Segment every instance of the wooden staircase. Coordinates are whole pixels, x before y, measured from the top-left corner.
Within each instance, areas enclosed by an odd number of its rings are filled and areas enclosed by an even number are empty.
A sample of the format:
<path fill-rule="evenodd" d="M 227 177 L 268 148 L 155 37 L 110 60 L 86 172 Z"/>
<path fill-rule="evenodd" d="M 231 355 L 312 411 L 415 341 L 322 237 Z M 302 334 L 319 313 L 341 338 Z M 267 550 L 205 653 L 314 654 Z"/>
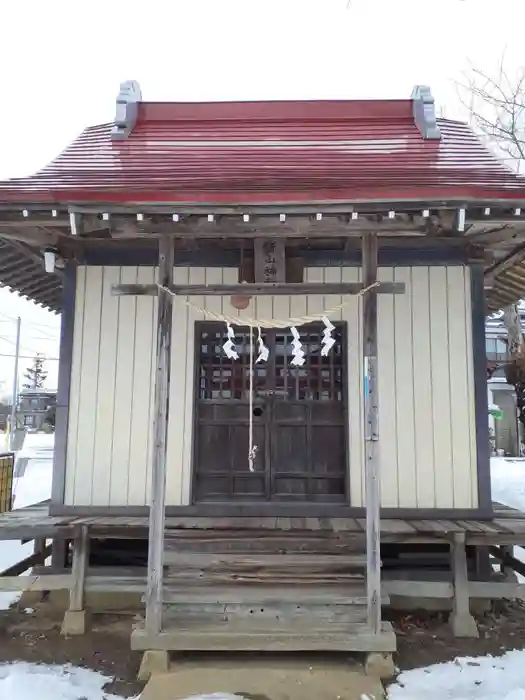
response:
<path fill-rule="evenodd" d="M 132 647 L 136 649 L 202 650 L 324 650 L 395 651 L 395 636 L 387 623 L 380 635 L 370 635 L 367 623 L 366 564 L 363 539 L 354 534 L 303 530 L 286 531 L 229 529 L 225 530 L 187 530 L 166 534 L 164 552 L 163 607 L 163 631 L 153 639 L 141 628 L 132 635 Z"/>

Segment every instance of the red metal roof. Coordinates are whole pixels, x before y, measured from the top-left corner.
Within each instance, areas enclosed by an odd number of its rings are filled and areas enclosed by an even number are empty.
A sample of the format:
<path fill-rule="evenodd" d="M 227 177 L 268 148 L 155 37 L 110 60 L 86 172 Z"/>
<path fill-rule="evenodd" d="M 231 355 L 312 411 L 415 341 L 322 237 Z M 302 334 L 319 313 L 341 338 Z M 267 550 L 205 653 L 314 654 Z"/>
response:
<path fill-rule="evenodd" d="M 414 123 L 411 100 L 391 101 L 270 102 L 175 104 L 139 103 L 137 122 L 127 139 L 111 139 L 111 124 L 89 127 L 51 163 L 31 177 L 0 182 L 0 203 L 70 203 L 74 202 L 256 204 L 279 202 L 344 202 L 420 200 L 525 200 L 525 178 L 516 176 L 487 150 L 466 124 L 448 120 L 438 120 L 441 140 L 425 140 Z"/>

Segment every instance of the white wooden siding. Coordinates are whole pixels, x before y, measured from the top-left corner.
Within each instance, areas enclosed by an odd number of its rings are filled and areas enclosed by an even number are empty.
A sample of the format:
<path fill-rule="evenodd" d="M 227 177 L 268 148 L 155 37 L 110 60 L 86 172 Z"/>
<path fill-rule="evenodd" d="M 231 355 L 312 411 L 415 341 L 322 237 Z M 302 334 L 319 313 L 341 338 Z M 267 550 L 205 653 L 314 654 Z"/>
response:
<path fill-rule="evenodd" d="M 378 309 L 381 472 L 382 505 L 386 507 L 425 508 L 468 508 L 477 506 L 477 486 L 469 270 L 460 266 L 379 268 L 380 279 L 405 282 L 407 291 L 404 295 L 380 295 Z M 68 440 L 65 504 L 72 505 L 115 506 L 148 504 L 151 475 L 151 440 L 156 338 L 156 299 L 152 297 L 113 297 L 110 286 L 119 283 L 153 283 L 156 273 L 153 267 L 78 267 Z M 167 486 L 168 505 L 189 504 L 191 481 L 195 321 L 210 318 L 196 308 L 248 317 L 285 318 L 319 313 L 342 303 L 340 297 L 315 295 L 257 297 L 246 311 L 234 311 L 228 297 L 192 297 L 190 306 L 181 298 L 174 303 Z M 343 308 L 331 314 L 331 319 L 347 321 L 348 346 L 349 477 L 352 506 L 364 505 L 363 451 L 362 334 L 359 297 L 349 297 Z M 175 283 L 235 283 L 238 274 L 231 268 L 175 268 Z M 360 280 L 360 268 L 308 268 L 305 280 L 313 282 L 352 282 Z"/>

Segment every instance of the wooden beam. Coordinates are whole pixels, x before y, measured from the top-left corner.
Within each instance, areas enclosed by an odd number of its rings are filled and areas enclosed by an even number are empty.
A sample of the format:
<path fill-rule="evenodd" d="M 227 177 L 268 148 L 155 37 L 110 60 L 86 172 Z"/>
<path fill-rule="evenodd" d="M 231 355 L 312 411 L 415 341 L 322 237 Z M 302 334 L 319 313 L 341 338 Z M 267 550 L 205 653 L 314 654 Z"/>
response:
<path fill-rule="evenodd" d="M 489 549 L 490 554 L 500 561 L 503 567 L 507 567 L 510 568 L 522 576 L 525 576 L 525 564 L 521 562 L 511 555 L 506 548 L 491 546 Z"/>
<path fill-rule="evenodd" d="M 496 599 L 516 599 L 525 600 L 525 584 L 498 580 L 491 581 L 473 581 L 469 582 L 469 598 Z"/>
<path fill-rule="evenodd" d="M 383 595 L 402 597 L 437 598 L 452 599 L 454 594 L 454 589 L 452 583 L 447 581 L 426 581 L 398 579 L 387 579 L 383 581 Z"/>
<path fill-rule="evenodd" d="M 194 624 L 183 630 L 172 625 L 157 635 L 152 635 L 145 629 L 138 627 L 133 630 L 130 641 L 132 650 L 197 651 L 239 651 L 243 652 L 252 651 L 314 651 L 391 652 L 396 651 L 396 638 L 390 623 L 384 622 L 378 634 L 371 634 L 365 623 L 355 623 L 351 626 L 346 623 L 328 622 L 324 627 L 309 625 L 293 625 L 282 619 L 271 623 L 251 621 L 249 625 L 231 619 L 217 621 L 212 619 L 204 624 Z"/>
<path fill-rule="evenodd" d="M 0 573 L 0 577 L 18 576 L 34 566 L 36 564 L 43 564 L 48 556 L 51 554 L 51 544 L 43 549 L 37 551 L 15 564 L 9 567 Z"/>
<path fill-rule="evenodd" d="M 20 576 L 0 577 L 0 591 L 35 591 L 68 590 L 73 584 L 73 579 L 72 575 L 62 575 L 47 574 L 35 576 L 31 575 L 25 576 Z"/>
<path fill-rule="evenodd" d="M 384 216 L 392 209 L 396 211 L 396 215 L 405 214 L 420 216 L 425 209 L 443 214 L 450 210 L 456 211 L 459 205 L 457 200 L 430 199 L 393 200 L 389 198 L 348 202 L 328 200 L 319 200 L 315 202 L 291 203 L 283 201 L 275 203 L 211 204 L 154 204 L 141 201 L 129 201 L 125 204 L 99 204 L 69 205 L 67 210 L 85 214 L 97 215 L 102 211 L 121 215 L 141 213 L 145 215 L 167 214 L 171 217 L 174 212 L 183 215 L 196 215 L 200 216 L 210 213 L 216 215 L 234 215 L 240 217 L 244 214 L 254 215 L 266 215 L 295 214 L 299 215 L 323 213 L 323 217 L 329 214 L 339 214 L 348 215 L 355 211 L 361 215 L 375 213 Z M 467 206 L 468 220 L 476 218 L 476 212 L 484 214 L 485 207 L 491 207 L 491 214 L 499 211 L 503 214 L 513 207 L 523 206 L 523 199 L 518 196 L 514 200 L 495 198 L 476 202 L 475 206 Z M 16 216 L 20 217 L 20 210 L 25 207 L 21 203 L 16 206 L 0 204 L 0 212 L 5 211 L 11 215 L 14 209 Z M 32 216 L 46 211 L 41 204 L 36 206 L 27 203 L 26 207 Z"/>
<path fill-rule="evenodd" d="M 325 295 L 355 295 L 360 293 L 367 285 L 359 283 L 267 283 L 261 284 L 251 283 L 225 284 L 210 285 L 166 285 L 170 290 L 172 294 L 183 296 L 199 296 L 264 295 L 305 295 L 310 294 Z M 112 286 L 112 295 L 117 296 L 157 296 L 159 292 L 159 286 L 152 284 L 121 284 Z M 402 294 L 405 290 L 404 283 L 383 282 L 377 285 L 374 289 L 375 294 Z"/>
<path fill-rule="evenodd" d="M 321 223 L 309 217 L 297 216 L 280 223 L 275 217 L 252 217 L 249 223 L 230 217 L 217 218 L 211 223 L 206 216 L 196 216 L 176 222 L 160 219 L 137 221 L 136 217 L 111 216 L 107 224 L 112 238 L 149 238 L 169 235 L 176 238 L 237 239 L 241 238 L 254 239 L 273 237 L 280 239 L 299 238 L 339 238 L 353 235 L 358 237 L 368 232 L 375 232 L 419 235 L 424 236 L 427 230 L 419 223 L 415 223 L 410 219 L 394 221 L 384 216 L 379 221 L 375 215 L 373 222 L 364 217 L 354 220 L 345 217 L 326 217 Z M 89 236 L 89 224 L 85 225 L 85 235 Z"/>
<path fill-rule="evenodd" d="M 159 288 L 158 302 L 156 365 L 154 410 L 152 476 L 149 524 L 148 575 L 146 597 L 146 614 L 145 627 L 149 635 L 155 635 L 161 633 L 162 623 L 162 594 L 165 506 L 167 443 L 169 405 L 170 373 L 173 297 L 169 292 Z M 159 240 L 159 283 L 165 287 L 170 287 L 173 283 L 174 248 L 172 239 L 166 236 Z"/>
<path fill-rule="evenodd" d="M 512 267 L 517 263 L 522 261 L 525 257 L 525 243 L 522 242 L 513 249 L 509 254 L 486 269 L 485 276 L 490 276 L 494 277 L 511 267 Z"/>
<path fill-rule="evenodd" d="M 454 587 L 452 583 L 447 581 L 427 581 L 392 579 L 383 581 L 383 595 L 403 597 L 454 599 Z M 482 599 L 515 599 L 525 599 L 525 584 L 496 580 L 491 581 L 468 581 L 468 593 L 469 599 L 475 598 Z"/>
<path fill-rule="evenodd" d="M 52 218 L 26 217 L 23 218 L 20 215 L 0 220 L 0 230 L 13 227 L 20 228 L 56 228 L 60 227 L 69 229 L 70 221 L 69 217 Z"/>
<path fill-rule="evenodd" d="M 367 574 L 368 624 L 372 634 L 379 635 L 381 631 L 381 595 L 380 522 L 379 423 L 378 419 L 379 407 L 377 377 L 377 288 L 373 288 L 363 296 L 363 358 L 364 362 L 363 375 L 364 379 L 365 415 L 364 433 L 365 447 L 365 489 L 366 523 Z M 377 279 L 378 255 L 378 239 L 375 233 L 362 238 L 362 279 L 365 286 L 373 284 Z"/>

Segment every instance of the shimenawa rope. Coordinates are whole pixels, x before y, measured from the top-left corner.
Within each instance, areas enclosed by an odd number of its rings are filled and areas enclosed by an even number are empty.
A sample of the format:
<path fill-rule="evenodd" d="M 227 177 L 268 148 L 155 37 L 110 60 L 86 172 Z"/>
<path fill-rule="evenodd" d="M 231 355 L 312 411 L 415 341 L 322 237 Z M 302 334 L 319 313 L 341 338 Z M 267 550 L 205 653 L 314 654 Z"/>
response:
<path fill-rule="evenodd" d="M 350 299 L 340 304 L 317 313 L 300 317 L 293 317 L 286 319 L 257 319 L 218 313 L 198 306 L 190 302 L 188 298 L 182 298 L 167 287 L 157 283 L 157 287 L 174 297 L 180 297 L 183 303 L 195 311 L 218 321 L 240 326 L 249 326 L 249 440 L 248 463 L 250 472 L 255 472 L 255 460 L 258 446 L 253 444 L 253 349 L 253 331 L 254 327 L 279 328 L 287 328 L 293 326 L 298 326 L 317 321 L 324 316 L 329 317 L 342 309 L 350 303 Z M 359 291 L 355 296 L 360 297 L 373 288 L 379 285 L 378 280 Z"/>

